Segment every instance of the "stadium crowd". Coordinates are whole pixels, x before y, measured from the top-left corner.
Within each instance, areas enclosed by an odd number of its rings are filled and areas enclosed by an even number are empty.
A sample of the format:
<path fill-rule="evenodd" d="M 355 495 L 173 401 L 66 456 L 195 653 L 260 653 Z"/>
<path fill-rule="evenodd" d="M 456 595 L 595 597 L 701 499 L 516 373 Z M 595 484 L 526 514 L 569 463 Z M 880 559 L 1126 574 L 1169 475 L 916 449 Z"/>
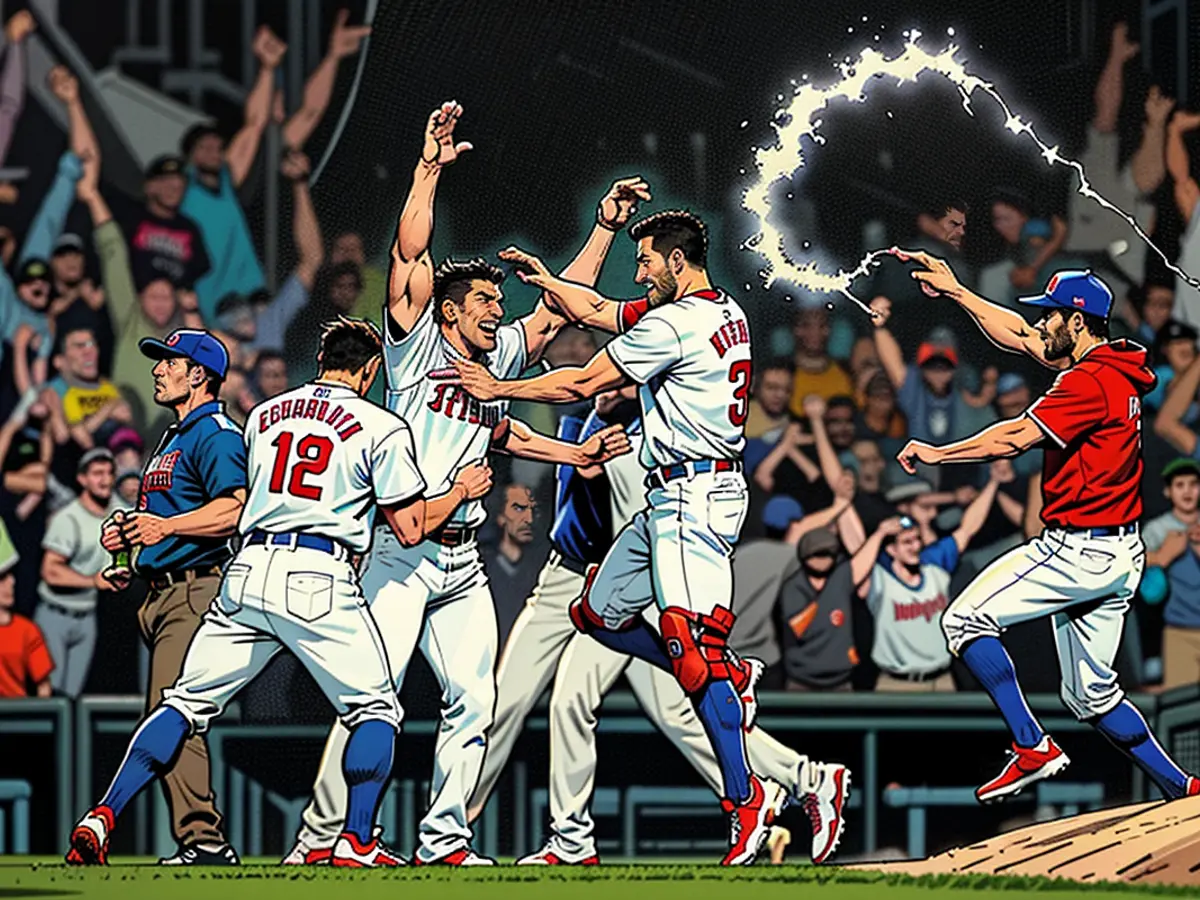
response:
<path fill-rule="evenodd" d="M 139 692 L 147 677 L 137 666 L 135 610 L 144 584 L 118 593 L 102 574 L 110 559 L 99 545 L 100 523 L 116 508 L 136 508 L 143 467 L 173 418 L 154 402 L 154 381 L 136 342 L 188 325 L 216 332 L 230 351 L 231 367 L 221 391 L 229 414 L 240 422 L 254 405 L 314 375 L 317 323 L 341 312 L 380 321 L 387 269 L 367 259 L 361 234 L 325 232 L 309 192 L 306 144 L 325 114 L 340 60 L 356 52 L 365 32 L 340 18 L 297 112 L 286 118 L 273 100 L 274 75 L 288 48 L 265 27 L 253 46 L 260 69 L 236 135 L 199 125 L 184 136 L 177 155 L 158 157 L 145 171 L 143 202 L 127 208 L 101 186 L 104 162 L 73 73 L 60 65 L 48 80 L 70 126 L 51 184 L 27 228 L 0 230 L 0 463 L 0 697 Z M 961 690 L 975 687 L 947 651 L 938 618 L 958 589 L 994 557 L 1039 529 L 1039 453 L 982 467 L 952 467 L 905 475 L 893 459 L 908 437 L 941 443 L 967 436 L 994 419 L 1018 416 L 1049 383 L 1049 375 L 1014 363 L 982 340 L 966 317 L 936 311 L 897 261 L 888 260 L 854 290 L 871 298 L 876 320 L 819 296 L 756 314 L 756 360 L 744 456 L 753 499 L 735 561 L 734 648 L 767 664 L 763 687 L 796 690 Z M 990 299 L 1009 302 L 1041 289 L 1056 270 L 1089 268 L 1105 277 L 1118 301 L 1113 337 L 1128 336 L 1152 350 L 1160 382 L 1146 399 L 1145 486 L 1148 570 L 1124 640 L 1122 682 L 1166 689 L 1200 680 L 1200 292 L 1159 263 L 1123 220 L 1077 194 L 1066 200 L 1066 215 L 1045 214 L 1012 188 L 989 184 L 971 201 L 923 197 L 924 210 L 894 244 L 922 248 L 950 261 L 963 283 Z M 1083 160 L 1091 184 L 1153 235 L 1165 206 L 1184 224 L 1176 263 L 1200 275 L 1200 192 L 1187 146 L 1200 121 L 1154 87 L 1133 103 L 1141 118 L 1140 142 L 1130 155 L 1119 151 L 1118 117 L 1127 99 L 1124 73 L 1139 51 L 1119 24 L 1096 89 Z M 547 558 L 555 473 L 540 464 L 498 462 L 486 554 L 503 641 Z M 268 124 L 278 124 L 285 152 L 276 173 L 290 188 L 292 261 L 273 295 L 238 190 L 258 158 Z M 26 96 L 24 43 L 35 24 L 25 12 L 5 24 L 0 83 L 0 166 L 13 138 Z M 1044 623 L 1025 633 L 1013 651 L 1030 689 L 1058 692 L 1049 628 Z M 546 357 L 551 366 L 583 364 L 598 347 L 598 335 L 573 327 L 557 337 Z M 311 707 L 314 690 L 263 690 L 260 715 L 284 719 Z M 846 547 L 832 525 L 851 504 L 865 525 L 865 539 Z M 963 249 L 986 236 L 1000 248 L 995 258 L 975 266 Z M 262 681 L 308 677 L 281 658 Z M 84 210 L 89 229 L 69 233 L 65 222 Z M 855 561 L 873 568 L 859 588 L 851 576 Z M 0 184 L 0 202 L 11 201 L 17 188 Z M 546 408 L 527 418 L 570 414 Z"/>

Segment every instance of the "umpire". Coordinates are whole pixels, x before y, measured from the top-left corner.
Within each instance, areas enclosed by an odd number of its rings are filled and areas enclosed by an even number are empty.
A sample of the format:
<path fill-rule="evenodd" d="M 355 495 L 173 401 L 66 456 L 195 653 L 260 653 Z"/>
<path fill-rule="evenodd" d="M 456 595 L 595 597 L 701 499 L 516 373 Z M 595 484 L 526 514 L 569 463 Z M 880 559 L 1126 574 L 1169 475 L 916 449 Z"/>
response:
<path fill-rule="evenodd" d="M 108 551 L 132 550 L 132 572 L 147 580 L 151 590 L 139 611 L 139 626 L 151 653 L 147 711 L 157 706 L 163 692 L 179 677 L 185 653 L 202 616 L 219 591 L 222 567 L 232 556 L 228 538 L 234 533 L 246 499 L 246 456 L 241 430 L 225 415 L 218 397 L 229 363 L 226 347 L 207 331 L 179 329 L 162 341 L 146 337 L 138 343 L 143 354 L 156 362 L 152 369 L 155 404 L 173 410 L 177 419 L 164 434 L 143 472 L 137 512 L 116 515 L 103 528 L 102 543 Z M 162 779 L 179 853 L 159 863 L 171 865 L 233 865 L 240 861 L 225 838 L 211 787 L 207 747 L 202 737 L 193 735 L 186 743 L 171 772 Z"/>

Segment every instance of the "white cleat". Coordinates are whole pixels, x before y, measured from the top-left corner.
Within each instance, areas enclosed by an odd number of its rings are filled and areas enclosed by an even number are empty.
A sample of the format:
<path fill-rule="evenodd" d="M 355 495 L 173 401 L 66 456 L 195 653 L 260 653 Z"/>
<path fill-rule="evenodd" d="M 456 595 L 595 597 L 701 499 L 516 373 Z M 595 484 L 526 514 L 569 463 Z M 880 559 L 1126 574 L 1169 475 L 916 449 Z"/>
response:
<path fill-rule="evenodd" d="M 766 667 L 760 660 L 752 658 L 745 658 L 741 661 L 748 672 L 748 682 L 739 695 L 743 710 L 743 730 L 748 733 L 753 729 L 756 720 L 758 703 L 757 696 L 757 686 Z"/>
<path fill-rule="evenodd" d="M 594 854 L 576 859 L 570 859 L 558 853 L 548 844 L 538 851 L 517 860 L 516 865 L 599 865 L 599 855 Z"/>
<path fill-rule="evenodd" d="M 391 867 L 399 867 L 407 864 L 403 858 L 385 845 L 377 833 L 369 843 L 363 845 L 353 833 L 344 832 L 338 839 L 333 848 L 330 864 L 335 867 L 360 868 Z"/>
<path fill-rule="evenodd" d="M 842 764 L 806 762 L 802 767 L 800 783 L 796 787 L 796 798 L 810 820 L 813 832 L 811 857 L 814 864 L 823 863 L 834 853 L 845 829 L 844 809 L 849 800 L 851 772 Z"/>
<path fill-rule="evenodd" d="M 469 848 L 462 848 L 431 862 L 425 862 L 418 857 L 414 857 L 414 865 L 420 865 L 481 866 L 496 866 L 495 860 L 481 856 Z"/>

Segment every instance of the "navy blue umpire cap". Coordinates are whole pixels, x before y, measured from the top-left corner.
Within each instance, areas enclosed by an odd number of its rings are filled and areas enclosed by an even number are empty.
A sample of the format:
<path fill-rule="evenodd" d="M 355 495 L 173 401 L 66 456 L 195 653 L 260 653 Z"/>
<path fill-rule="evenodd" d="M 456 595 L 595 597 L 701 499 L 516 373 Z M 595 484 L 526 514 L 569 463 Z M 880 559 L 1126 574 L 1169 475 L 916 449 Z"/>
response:
<path fill-rule="evenodd" d="M 144 355 L 151 359 L 158 360 L 177 358 L 189 359 L 217 374 L 222 379 L 226 378 L 229 362 L 228 351 L 221 341 L 206 331 L 190 329 L 177 329 L 164 340 L 145 338 L 139 341 L 139 348 Z"/>
<path fill-rule="evenodd" d="M 1019 302 L 1027 305 L 1078 311 L 1105 319 L 1109 317 L 1113 300 L 1112 293 L 1105 283 L 1090 271 L 1064 270 L 1054 274 L 1048 283 L 1044 293 L 1037 296 L 1019 298 Z"/>

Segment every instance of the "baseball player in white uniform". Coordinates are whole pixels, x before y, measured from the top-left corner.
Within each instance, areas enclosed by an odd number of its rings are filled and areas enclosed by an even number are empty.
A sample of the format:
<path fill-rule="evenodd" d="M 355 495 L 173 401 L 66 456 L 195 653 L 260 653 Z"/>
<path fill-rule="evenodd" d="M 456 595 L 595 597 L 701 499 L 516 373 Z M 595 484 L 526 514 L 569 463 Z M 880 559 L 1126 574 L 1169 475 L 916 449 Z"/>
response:
<path fill-rule="evenodd" d="M 484 462 L 491 449 L 548 462 L 593 466 L 630 450 L 628 439 L 618 426 L 598 433 L 582 446 L 558 441 L 536 433 L 507 415 L 507 402 L 480 403 L 456 384 L 455 360 L 475 357 L 500 377 L 514 377 L 540 359 L 543 349 L 568 321 L 539 301 L 532 314 L 502 326 L 501 270 L 482 261 L 433 263 L 430 253 L 435 189 L 442 169 L 471 146 L 454 142 L 454 128 L 463 109 L 450 102 L 431 114 L 413 185 L 399 221 L 390 274 L 385 343 L 388 408 L 405 418 L 415 434 L 417 464 L 433 494 L 451 490 L 455 473 L 467 464 Z M 442 686 L 442 724 L 437 741 L 428 810 L 421 823 L 414 864 L 485 865 L 494 863 L 473 851 L 466 807 L 480 775 L 495 703 L 495 661 L 498 637 L 493 601 L 475 536 L 487 516 L 481 501 L 463 502 L 449 522 L 416 547 L 405 547 L 380 528 L 363 574 L 363 587 L 385 640 L 394 686 L 399 690 L 414 647 L 419 647 Z M 283 862 L 314 865 L 326 862 L 345 810 L 345 786 L 338 764 L 347 734 L 335 723 L 296 845 Z M 594 282 L 614 235 L 629 218 L 637 200 L 650 197 L 640 178 L 616 182 L 600 203 L 597 226 L 565 274 Z"/>
<path fill-rule="evenodd" d="M 586 865 L 599 863 L 590 808 L 597 762 L 595 728 L 600 702 L 624 672 L 645 714 L 719 795 L 722 774 L 700 721 L 672 674 L 644 660 L 613 651 L 575 629 L 568 612 L 569 605 L 584 592 L 586 567 L 592 558 L 601 559 L 621 530 L 645 507 L 645 471 L 636 455 L 626 454 L 603 465 L 603 480 L 596 469 L 572 472 L 560 469 L 557 516 L 551 534 L 553 551 L 504 648 L 497 675 L 497 708 L 481 779 L 470 804 L 472 821 L 481 813 L 513 749 L 528 714 L 553 677 L 549 711 L 550 759 L 549 804 L 551 836 L 545 846 L 517 861 L 519 865 Z M 752 770 L 789 787 L 789 793 L 809 811 L 813 826 L 812 856 L 815 862 L 824 862 L 841 827 L 839 813 L 808 790 L 821 782 L 822 763 L 807 759 L 755 727 L 745 737 Z M 629 387 L 599 395 L 594 414 L 580 424 L 565 419 L 560 429 L 578 429 L 581 439 L 610 422 L 634 418 L 627 430 L 636 447 L 641 442 L 635 392 Z M 643 614 L 656 626 L 658 609 L 650 605 Z"/>
<path fill-rule="evenodd" d="M 627 303 L 609 301 L 587 288 L 553 276 L 538 259 L 513 248 L 500 255 L 524 268 L 522 279 L 543 289 L 545 298 L 572 320 L 620 334 L 582 367 L 567 367 L 525 381 L 502 381 L 478 362 L 455 360 L 464 387 L 482 402 L 520 399 L 558 403 L 572 402 L 632 383 L 639 384 L 644 436 L 641 459 L 647 471 L 648 506 L 626 526 L 570 611 L 576 626 L 611 647 L 670 669 L 692 700 L 722 769 L 723 807 L 731 817 L 731 841 L 723 864 L 751 864 L 765 841 L 775 812 L 762 782 L 748 768 L 744 734 L 755 718 L 755 684 L 762 670 L 761 662 L 739 659 L 726 645 L 733 622 L 731 557 L 746 514 L 747 492 L 741 461 L 752 364 L 748 321 L 733 297 L 712 287 L 706 271 L 706 229 L 697 216 L 672 210 L 645 218 L 629 230 L 637 245 L 635 282 L 648 286 L 647 297 Z M 839 811 L 846 798 L 847 772 L 838 767 L 819 788 Z M 661 611 L 658 634 L 647 624 L 641 612 L 656 600 Z"/>
<path fill-rule="evenodd" d="M 349 736 L 340 761 L 350 793 L 345 826 L 332 850 L 332 864 L 351 867 L 395 866 L 401 862 L 373 833 L 381 792 L 390 774 L 399 713 L 382 639 L 364 600 L 353 558 L 370 547 L 374 515 L 378 509 L 399 543 L 410 546 L 420 543 L 432 517 L 424 497 L 425 483 L 417 467 L 411 433 L 402 419 L 364 399 L 380 368 L 381 338 L 371 323 L 343 318 L 327 325 L 322 336 L 317 380 L 263 402 L 250 412 L 244 431 L 248 470 L 247 498 L 238 527 L 244 545 L 225 570 L 220 593 L 205 615 L 189 647 L 179 678 L 135 734 L 123 763 L 105 797 L 73 829 L 69 862 L 104 865 L 114 820 L 139 791 L 170 763 L 189 734 L 202 733 L 233 697 L 284 647 L 300 660 L 331 702 Z"/>

